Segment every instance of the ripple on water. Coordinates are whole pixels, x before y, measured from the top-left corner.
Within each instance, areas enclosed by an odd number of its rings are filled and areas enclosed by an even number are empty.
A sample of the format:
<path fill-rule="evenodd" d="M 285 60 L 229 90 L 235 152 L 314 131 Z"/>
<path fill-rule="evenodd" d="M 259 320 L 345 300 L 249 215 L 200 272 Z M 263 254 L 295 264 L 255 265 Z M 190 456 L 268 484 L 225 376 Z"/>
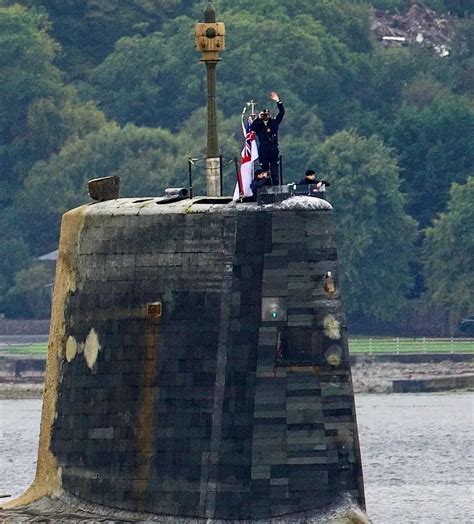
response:
<path fill-rule="evenodd" d="M 474 394 L 394 394 L 388 395 L 356 395 L 356 401 L 368 513 L 375 524 L 445 524 L 474 522 L 474 486 L 472 478 L 474 467 Z M 16 496 L 22 493 L 33 479 L 36 462 L 41 404 L 41 399 L 26 400 L 0 400 L 0 495 L 8 494 Z"/>
<path fill-rule="evenodd" d="M 20 495 L 33 480 L 36 465 L 41 409 L 41 399 L 26 399 L 22 400 L 0 400 L 0 496 L 9 495 L 13 497 Z M 2 502 L 10 499 L 2 498 Z"/>

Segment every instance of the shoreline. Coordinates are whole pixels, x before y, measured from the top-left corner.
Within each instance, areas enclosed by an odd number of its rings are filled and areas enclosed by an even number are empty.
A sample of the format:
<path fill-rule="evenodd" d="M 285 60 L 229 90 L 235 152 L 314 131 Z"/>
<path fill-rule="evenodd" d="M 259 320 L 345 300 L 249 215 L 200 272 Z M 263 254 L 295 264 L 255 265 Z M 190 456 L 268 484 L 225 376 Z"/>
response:
<path fill-rule="evenodd" d="M 464 391 L 474 391 L 474 360 L 471 354 L 460 360 L 459 355 L 446 355 L 444 360 L 433 362 L 426 358 L 420 359 L 420 355 L 413 355 L 415 362 L 405 362 L 407 355 L 400 355 L 398 360 L 393 356 L 389 359 L 366 355 L 356 355 L 351 366 L 354 394 L 384 394 L 397 392 Z M 30 371 L 26 368 L 23 376 L 15 375 L 11 360 L 3 359 L 3 366 L 0 359 L 0 400 L 41 398 L 43 393 L 44 372 L 35 369 Z M 412 389 L 417 385 L 423 389 Z M 406 389 L 399 389 L 406 383 Z M 424 362 L 419 360 L 428 360 Z"/>
<path fill-rule="evenodd" d="M 365 393 L 388 394 L 396 392 L 434 392 L 467 390 L 474 391 L 474 363 L 472 357 L 463 361 L 443 360 L 436 362 L 398 362 L 394 360 L 387 362 L 381 362 L 371 357 L 358 358 L 352 366 L 352 372 L 353 386 L 355 394 Z M 402 391 L 394 391 L 394 382 L 408 381 L 414 384 L 419 382 L 421 389 L 415 390 L 408 386 Z M 458 383 L 465 383 L 469 385 L 460 387 L 452 387 Z M 423 384 L 427 385 L 424 389 Z"/>
<path fill-rule="evenodd" d="M 0 386 L 0 400 L 17 400 L 34 399 L 38 399 L 42 398 L 43 394 L 43 384 L 25 383 L 2 383 Z"/>

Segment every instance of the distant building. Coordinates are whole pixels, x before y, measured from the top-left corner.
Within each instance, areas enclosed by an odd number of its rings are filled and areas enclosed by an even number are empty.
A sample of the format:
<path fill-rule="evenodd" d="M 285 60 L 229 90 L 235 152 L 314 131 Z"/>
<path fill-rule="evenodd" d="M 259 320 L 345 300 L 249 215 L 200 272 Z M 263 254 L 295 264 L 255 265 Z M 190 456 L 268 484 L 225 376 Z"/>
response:
<path fill-rule="evenodd" d="M 37 260 L 44 261 L 56 261 L 58 257 L 58 250 L 55 250 L 39 257 L 37 257 Z"/>

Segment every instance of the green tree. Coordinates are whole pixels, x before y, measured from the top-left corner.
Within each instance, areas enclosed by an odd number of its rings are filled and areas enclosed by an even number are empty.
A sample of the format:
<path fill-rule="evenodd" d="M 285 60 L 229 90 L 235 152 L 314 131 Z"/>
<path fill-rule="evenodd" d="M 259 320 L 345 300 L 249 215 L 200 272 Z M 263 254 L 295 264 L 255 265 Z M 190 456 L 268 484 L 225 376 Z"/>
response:
<path fill-rule="evenodd" d="M 12 283 L 14 272 L 23 268 L 28 264 L 29 256 L 29 251 L 25 242 L 21 239 L 7 234 L 3 234 L 2 242 L 0 242 L 0 302 L 2 296 L 5 294 Z"/>
<path fill-rule="evenodd" d="M 27 126 L 28 114 L 31 104 L 38 99 L 58 99 L 61 93 L 62 85 L 59 71 L 51 65 L 57 47 L 47 34 L 48 23 L 44 17 L 27 11 L 19 5 L 7 8 L 0 7 L 0 74 L 2 78 L 2 88 L 0 92 L 0 164 L 2 168 L 2 175 L 0 183 L 0 201 L 5 201 L 7 190 L 17 174 L 18 168 L 17 163 L 26 164 L 33 154 L 28 145 L 28 131 Z"/>
<path fill-rule="evenodd" d="M 186 158 L 205 156 L 205 68 L 193 46 L 194 22 L 201 20 L 206 2 L 191 3 L 181 0 L 0 0 L 0 72 L 3 80 L 0 92 L 0 256 L 12 262 L 0 265 L 0 296 L 5 297 L 16 273 L 30 264 L 30 257 L 56 247 L 59 217 L 64 210 L 85 200 L 85 184 L 88 179 L 109 174 L 122 174 L 123 195 L 159 194 L 164 186 L 187 184 Z M 384 49 L 376 43 L 370 31 L 371 7 L 402 11 L 412 5 L 412 0 L 281 0 L 242 1 L 214 0 L 219 19 L 226 23 L 227 47 L 218 68 L 218 97 L 221 153 L 226 157 L 238 156 L 241 148 L 240 111 L 247 100 L 256 99 L 260 108 L 269 104 L 268 93 L 276 89 L 288 109 L 280 131 L 285 181 L 298 180 L 306 168 L 318 166 L 320 150 L 345 158 L 338 131 L 346 129 L 351 167 L 359 173 L 356 156 L 360 154 L 362 166 L 388 165 L 391 171 L 394 157 L 373 135 L 377 134 L 398 153 L 401 176 L 410 211 L 425 228 L 445 205 L 451 182 L 463 183 L 472 171 L 472 97 L 473 58 L 472 3 L 465 0 L 426 0 L 426 6 L 463 17 L 447 57 L 441 58 L 421 46 Z M 366 205 L 357 210 L 359 219 L 370 224 L 368 237 L 377 237 L 376 221 L 385 218 Z M 372 310 L 365 301 L 358 310 L 382 317 L 391 315 L 391 307 L 384 314 L 382 300 L 374 295 Z M 232 164 L 225 164 L 225 191 L 231 194 L 234 183 Z M 203 171 L 196 166 L 194 181 L 197 194 L 204 188 Z M 95 106 L 93 100 L 123 128 L 107 123 L 104 115 Z M 403 269 L 399 289 L 410 288 Z M 364 154 L 361 143 L 373 149 Z M 322 147 L 325 137 L 337 133 Z M 367 251 L 375 249 L 368 240 Z"/>
<path fill-rule="evenodd" d="M 215 3 L 219 16 L 228 20 L 228 15 L 241 15 L 245 18 L 249 16 L 254 17 L 255 22 L 263 18 L 285 23 L 290 22 L 296 17 L 308 18 L 321 24 L 327 32 L 333 35 L 354 51 L 369 51 L 372 47 L 372 40 L 370 35 L 371 11 L 367 2 L 361 2 L 342 0 L 301 0 L 285 1 L 276 3 L 271 0 L 262 0 L 257 3 L 251 0 L 241 0 L 232 3 L 227 0 L 220 0 Z M 255 39 L 259 39 L 262 35 L 254 22 L 249 28 L 254 31 Z M 294 42 L 297 35 L 290 32 L 286 40 L 289 44 Z M 297 31 L 298 21 L 294 20 L 292 28 Z"/>
<path fill-rule="evenodd" d="M 204 78 L 205 70 L 203 65 L 199 63 L 199 56 L 191 45 L 183 46 L 182 41 L 189 41 L 195 23 L 190 19 L 181 17 L 172 21 L 167 25 L 165 33 L 157 33 L 147 36 L 124 37 L 118 41 L 113 52 L 93 72 L 92 78 L 97 87 L 96 92 L 102 107 L 110 117 L 122 124 L 132 122 L 140 126 L 166 127 L 176 132 L 192 111 L 205 104 Z"/>
<path fill-rule="evenodd" d="M 330 3 L 325 0 L 305 0 L 288 4 L 294 8 L 294 14 L 306 14 L 301 8 L 301 4 L 307 5 L 307 13 L 313 15 L 316 19 L 320 21 L 329 33 L 335 36 L 351 50 L 359 52 L 367 52 L 371 50 L 373 46 L 373 41 L 370 30 L 371 24 L 371 11 L 367 2 L 348 2 L 344 0 L 332 0 Z"/>
<path fill-rule="evenodd" d="M 474 15 L 474 3 L 470 0 L 444 0 L 445 10 L 453 14 L 462 17 L 466 17 Z"/>
<path fill-rule="evenodd" d="M 312 17 L 301 15 L 276 19 L 261 18 L 239 13 L 226 15 L 226 23 L 229 28 L 229 48 L 219 73 L 219 91 L 221 95 L 223 112 L 228 115 L 235 111 L 236 100 L 244 102 L 254 97 L 262 107 L 268 104 L 268 92 L 276 90 L 287 104 L 287 110 L 302 113 L 314 108 L 324 125 L 326 134 L 343 128 L 349 112 L 354 106 L 353 93 L 357 92 L 355 72 L 358 66 L 355 53 L 351 52 L 346 45 L 328 32 L 319 21 Z M 262 53 L 262 41 L 256 34 L 255 26 L 265 28 L 265 53 Z M 241 82 L 236 82 L 236 71 L 243 70 Z M 351 96 L 345 96 L 350 92 Z"/>
<path fill-rule="evenodd" d="M 151 196 L 162 193 L 164 187 L 173 186 L 186 180 L 186 165 L 184 160 L 180 180 L 173 167 L 179 154 L 178 141 L 168 130 L 140 128 L 128 124 L 124 129 L 111 125 L 68 144 L 57 154 L 52 155 L 49 160 L 39 162 L 32 168 L 22 190 L 15 199 L 15 204 L 17 223 L 22 227 L 21 234 L 30 246 L 33 254 L 38 255 L 56 247 L 59 233 L 59 222 L 61 216 L 65 211 L 90 200 L 87 194 L 87 180 L 116 174 L 122 179 L 122 194 L 129 196 Z"/>
<path fill-rule="evenodd" d="M 54 266 L 51 262 L 45 263 L 34 262 L 30 267 L 21 270 L 16 273 L 14 279 L 14 284 L 9 290 L 0 303 L 4 313 L 11 318 L 23 317 L 45 319 L 49 317 L 51 308 L 51 298 L 54 276 Z"/>
<path fill-rule="evenodd" d="M 424 107 L 428 106 L 438 100 L 445 98 L 450 98 L 452 94 L 448 86 L 445 85 L 429 74 L 424 73 L 419 75 L 415 78 L 402 90 L 401 94 L 400 101 L 406 105 L 420 109 Z"/>
<path fill-rule="evenodd" d="M 464 94 L 468 95 L 472 98 L 474 95 L 474 15 L 458 23 L 456 32 L 451 45 L 450 75 L 453 80 L 453 87 L 458 94 Z"/>
<path fill-rule="evenodd" d="M 362 62 L 356 77 L 358 81 L 354 95 L 360 103 L 355 112 L 348 116 L 348 123 L 366 136 L 377 134 L 387 137 L 393 124 L 393 116 L 400 108 L 403 93 L 412 82 L 426 71 L 437 67 L 438 63 L 432 55 L 425 49 L 414 50 L 410 48 L 379 48 L 374 49 Z"/>
<path fill-rule="evenodd" d="M 8 288 L 13 285 L 14 274 L 29 264 L 30 247 L 34 246 L 33 252 L 42 248 L 33 241 L 29 244 L 23 233 L 29 228 L 30 216 L 22 214 L 22 224 L 18 219 L 23 203 L 17 196 L 31 167 L 38 161 L 47 159 L 50 155 L 59 151 L 64 144 L 101 127 L 105 124 L 105 116 L 90 102 L 80 103 L 73 89 L 64 84 L 61 73 L 53 64 L 54 58 L 60 47 L 49 37 L 50 23 L 44 14 L 16 5 L 6 7 L 2 5 L 0 9 L 0 73 L 2 80 L 0 95 L 0 256 L 0 296 L 5 298 Z"/>
<path fill-rule="evenodd" d="M 218 86 L 219 106 L 226 117 L 238 114 L 243 104 L 251 98 L 256 99 L 261 107 L 268 104 L 268 92 L 277 90 L 295 113 L 315 110 L 327 133 L 343 127 L 348 115 L 357 103 L 353 99 L 363 81 L 358 73 L 363 66 L 362 54 L 354 52 L 313 17 L 301 15 L 291 18 L 280 8 L 269 15 L 232 8 L 222 13 L 228 36 L 225 58 L 218 68 Z M 191 112 L 205 104 L 205 68 L 199 61 L 199 54 L 189 45 L 183 47 L 183 42 L 191 43 L 194 21 L 184 16 L 163 24 L 161 31 L 145 36 L 137 35 L 119 40 L 113 52 L 94 71 L 91 77 L 97 98 L 109 117 L 115 118 L 121 123 L 132 122 L 138 125 L 166 127 L 173 130 L 179 129 Z M 265 27 L 265 52 L 262 52 L 262 41 L 256 27 Z"/>
<path fill-rule="evenodd" d="M 44 16 L 16 5 L 11 7 L 0 7 L 0 75 L 2 79 L 2 88 L 0 92 L 0 164 L 2 168 L 2 176 L 0 182 L 0 202 L 4 205 L 8 204 L 13 194 L 21 185 L 23 179 L 31 166 L 38 160 L 48 158 L 53 152 L 57 152 L 68 139 L 82 136 L 104 125 L 105 119 L 92 103 L 81 104 L 75 97 L 74 91 L 63 83 L 60 71 L 52 64 L 58 48 L 57 44 L 48 36 L 49 23 Z"/>
<path fill-rule="evenodd" d="M 102 62 L 112 50 L 116 41 L 125 36 L 131 36 L 135 34 L 148 34 L 160 29 L 163 22 L 180 15 L 189 14 L 195 9 L 192 3 L 181 0 L 21 0 L 2 0 L 6 4 L 19 3 L 47 13 L 53 24 L 52 37 L 59 42 L 64 50 L 57 58 L 58 66 L 67 73 L 70 79 L 86 79 L 90 69 Z"/>
<path fill-rule="evenodd" d="M 444 306 L 449 309 L 453 325 L 459 321 L 462 316 L 473 312 L 474 294 L 474 176 L 470 176 L 464 184 L 453 183 L 450 191 L 447 210 L 434 220 L 433 226 L 427 229 L 424 247 L 424 257 L 428 297 L 435 306 Z"/>
<path fill-rule="evenodd" d="M 431 103 L 421 107 L 407 104 L 401 109 L 393 126 L 391 136 L 391 143 L 399 154 L 402 179 L 404 183 L 404 190 L 408 196 L 408 209 L 411 215 L 415 217 L 423 228 L 429 225 L 438 212 L 445 210 L 450 185 L 454 182 L 464 182 L 474 167 L 474 113 L 468 101 L 460 97 L 451 96 L 437 98 Z"/>
<path fill-rule="evenodd" d="M 404 212 L 404 198 L 401 192 L 397 164 L 393 153 L 376 137 L 364 138 L 351 131 L 342 131 L 327 139 L 316 151 L 313 164 L 319 166 L 321 177 L 331 182 L 330 200 L 334 207 L 340 258 L 344 279 L 343 283 L 349 314 L 382 319 L 392 319 L 403 306 L 412 285 L 409 265 L 413 255 L 413 248 L 416 235 L 416 223 Z"/>

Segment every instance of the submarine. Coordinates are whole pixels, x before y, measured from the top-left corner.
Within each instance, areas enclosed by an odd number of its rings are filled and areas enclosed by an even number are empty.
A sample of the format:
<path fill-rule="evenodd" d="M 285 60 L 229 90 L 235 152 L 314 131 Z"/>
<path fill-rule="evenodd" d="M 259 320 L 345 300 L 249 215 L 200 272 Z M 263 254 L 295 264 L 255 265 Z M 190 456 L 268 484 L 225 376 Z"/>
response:
<path fill-rule="evenodd" d="M 50 521 L 223 523 L 370 522 L 366 514 L 361 460 L 332 206 L 319 192 L 302 194 L 289 186 L 264 190 L 255 202 L 231 200 L 214 191 L 217 172 L 215 154 L 208 159 L 208 196 L 193 196 L 189 190 L 170 191 L 163 197 L 120 198 L 116 176 L 92 181 L 88 187 L 93 201 L 65 213 L 62 218 L 50 330 L 36 477 L 24 495 L 0 508 L 1 521 Z M 206 23 L 198 24 L 201 37 L 216 62 L 216 37 L 224 31 L 208 9 Z"/>

